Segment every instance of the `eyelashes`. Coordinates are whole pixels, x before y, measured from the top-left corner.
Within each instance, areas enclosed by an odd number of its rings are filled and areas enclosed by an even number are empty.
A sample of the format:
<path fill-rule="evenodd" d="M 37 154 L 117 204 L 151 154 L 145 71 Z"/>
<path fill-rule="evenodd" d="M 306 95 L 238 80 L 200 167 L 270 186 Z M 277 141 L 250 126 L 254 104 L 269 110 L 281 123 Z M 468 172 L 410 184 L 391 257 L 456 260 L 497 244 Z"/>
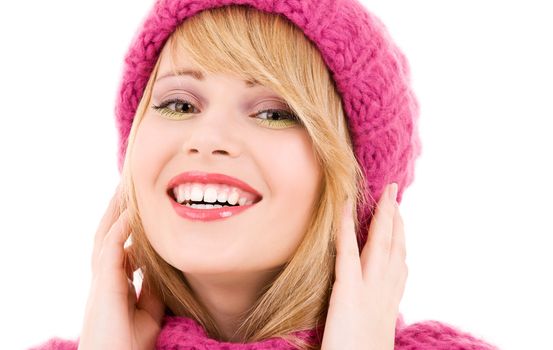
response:
<path fill-rule="evenodd" d="M 163 114 L 167 114 L 171 115 L 176 114 L 176 115 L 183 114 L 191 114 L 191 112 L 179 112 L 175 110 L 168 108 L 169 105 L 175 104 L 175 108 L 178 106 L 176 105 L 185 106 L 187 105 L 194 106 L 190 101 L 173 98 L 174 99 L 167 100 L 162 102 L 159 106 L 153 105 L 152 108 Z"/>
<path fill-rule="evenodd" d="M 249 115 L 249 117 L 255 118 L 256 122 L 270 127 L 279 128 L 283 128 L 301 124 L 301 120 L 292 112 L 282 109 L 263 109 Z M 152 105 L 152 108 L 165 117 L 171 120 L 185 120 L 191 117 L 191 115 L 198 112 L 197 108 L 190 101 L 177 98 L 171 98 L 173 99 L 166 100 L 157 105 Z M 265 118 L 257 118 L 261 115 L 265 115 Z M 174 108 L 170 108 L 168 107 L 174 104 Z"/>

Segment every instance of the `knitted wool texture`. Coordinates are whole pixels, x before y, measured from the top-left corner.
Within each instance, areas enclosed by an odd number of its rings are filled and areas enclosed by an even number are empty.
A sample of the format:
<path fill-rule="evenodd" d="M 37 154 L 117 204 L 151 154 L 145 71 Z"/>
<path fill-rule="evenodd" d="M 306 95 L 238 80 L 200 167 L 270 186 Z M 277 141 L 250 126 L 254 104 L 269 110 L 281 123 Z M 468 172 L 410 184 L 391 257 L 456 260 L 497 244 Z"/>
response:
<path fill-rule="evenodd" d="M 335 82 L 343 103 L 355 155 L 365 174 L 369 203 L 357 206 L 359 223 L 357 235 L 360 251 L 366 241 L 373 210 L 387 183 L 398 182 L 397 202 L 401 202 L 404 189 L 413 182 L 415 159 L 422 153 L 417 125 L 419 105 L 410 86 L 410 70 L 405 56 L 393 42 L 384 24 L 355 0 L 159 0 L 154 5 L 134 37 L 125 58 L 122 81 L 119 88 L 115 106 L 116 122 L 119 133 L 118 167 L 121 174 L 131 125 L 138 105 L 162 48 L 171 34 L 181 22 L 202 10 L 233 4 L 250 5 L 259 10 L 283 15 L 296 25 L 317 46 Z"/>
<path fill-rule="evenodd" d="M 272 338 L 257 342 L 241 344 L 237 343 L 222 342 L 209 338 L 201 326 L 192 319 L 186 317 L 166 316 L 163 320 L 162 329 L 156 341 L 155 350 L 191 350 L 195 349 L 210 350 L 267 350 L 271 349 L 286 350 L 296 350 L 292 345 L 279 338 Z M 403 322 L 401 315 L 396 326 L 394 350 L 498 350 L 498 348 L 481 340 L 468 333 L 460 331 L 446 324 L 435 321 L 426 321 L 407 326 Z M 52 338 L 47 342 L 35 347 L 31 347 L 27 350 L 78 350 L 78 340 L 66 340 L 59 338 Z M 304 331 L 295 333 L 308 341 L 319 341 L 314 331 Z"/>

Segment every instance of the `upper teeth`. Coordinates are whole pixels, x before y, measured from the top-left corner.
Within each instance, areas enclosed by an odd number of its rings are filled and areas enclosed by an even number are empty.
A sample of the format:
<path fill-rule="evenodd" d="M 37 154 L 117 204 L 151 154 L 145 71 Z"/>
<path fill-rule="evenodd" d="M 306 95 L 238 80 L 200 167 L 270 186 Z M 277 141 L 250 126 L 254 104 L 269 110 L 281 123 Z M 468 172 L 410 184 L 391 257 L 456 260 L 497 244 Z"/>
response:
<path fill-rule="evenodd" d="M 243 191 L 237 188 L 227 185 L 191 183 L 184 183 L 186 184 L 181 184 L 173 188 L 173 192 L 178 202 L 182 204 L 185 201 L 191 200 L 194 201 L 204 201 L 210 203 L 214 203 L 217 201 L 221 203 L 225 203 L 228 201 L 229 204 L 234 205 L 238 203 L 239 205 L 252 204 L 255 197 L 254 195 Z"/>

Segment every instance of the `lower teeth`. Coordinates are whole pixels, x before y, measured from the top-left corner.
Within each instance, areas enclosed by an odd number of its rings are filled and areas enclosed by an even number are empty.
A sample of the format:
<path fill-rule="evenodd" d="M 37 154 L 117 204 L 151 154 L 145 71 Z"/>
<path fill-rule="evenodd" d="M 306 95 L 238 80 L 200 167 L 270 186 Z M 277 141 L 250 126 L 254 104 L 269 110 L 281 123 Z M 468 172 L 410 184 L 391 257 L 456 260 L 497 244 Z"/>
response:
<path fill-rule="evenodd" d="M 232 207 L 229 205 L 224 205 L 216 204 L 218 205 L 204 204 L 185 204 L 185 206 L 200 209 L 209 209 L 225 207 Z"/>

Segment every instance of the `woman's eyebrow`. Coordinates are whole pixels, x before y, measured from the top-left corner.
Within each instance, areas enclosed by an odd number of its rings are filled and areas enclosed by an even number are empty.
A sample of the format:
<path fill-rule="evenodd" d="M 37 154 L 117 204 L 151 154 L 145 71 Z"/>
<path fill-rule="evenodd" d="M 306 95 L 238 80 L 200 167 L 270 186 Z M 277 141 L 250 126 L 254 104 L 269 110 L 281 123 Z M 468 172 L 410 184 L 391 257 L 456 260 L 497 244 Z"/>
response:
<path fill-rule="evenodd" d="M 201 81 L 205 80 L 204 75 L 199 71 L 187 68 L 182 68 L 175 71 L 175 73 L 171 72 L 166 73 L 162 74 L 159 78 L 156 79 L 156 83 L 159 81 L 169 77 L 178 76 L 188 76 L 192 77 L 197 80 Z M 253 87 L 261 84 L 257 80 L 253 79 L 244 80 L 247 87 Z"/>

